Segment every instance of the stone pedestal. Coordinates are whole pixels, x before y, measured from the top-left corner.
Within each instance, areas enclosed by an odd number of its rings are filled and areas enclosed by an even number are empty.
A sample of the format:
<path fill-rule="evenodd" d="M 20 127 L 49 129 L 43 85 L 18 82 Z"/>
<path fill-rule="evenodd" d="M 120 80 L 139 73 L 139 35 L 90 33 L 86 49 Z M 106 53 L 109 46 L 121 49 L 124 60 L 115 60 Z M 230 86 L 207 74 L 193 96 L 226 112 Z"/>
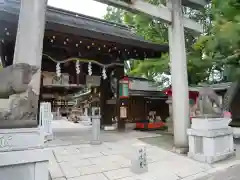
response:
<path fill-rule="evenodd" d="M 0 179 L 9 180 L 15 180 L 19 179 L 24 180 L 48 180 L 48 166 L 49 152 L 43 148 L 44 143 L 44 139 L 39 128 L 23 129 L 9 129 L 1 130 L 0 135 L 0 175 Z"/>
<path fill-rule="evenodd" d="M 232 128 L 227 125 L 230 123 L 231 119 L 223 118 L 210 118 L 206 119 L 202 118 L 193 118 L 192 120 L 192 124 L 191 129 L 188 129 L 187 134 L 188 132 L 189 140 L 189 151 L 188 156 L 198 161 L 209 163 L 213 163 L 222 160 L 226 159 L 234 155 L 235 155 L 234 148 L 233 137 L 233 133 Z"/>

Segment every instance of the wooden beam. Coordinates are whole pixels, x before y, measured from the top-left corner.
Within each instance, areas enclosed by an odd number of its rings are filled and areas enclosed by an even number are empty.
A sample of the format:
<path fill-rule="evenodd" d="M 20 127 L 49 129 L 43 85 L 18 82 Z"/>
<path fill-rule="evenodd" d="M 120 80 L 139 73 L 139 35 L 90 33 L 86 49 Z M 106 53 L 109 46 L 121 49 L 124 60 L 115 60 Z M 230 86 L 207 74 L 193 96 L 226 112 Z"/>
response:
<path fill-rule="evenodd" d="M 122 1 L 112 0 L 94 0 L 112 6 L 119 8 L 124 9 L 131 12 L 136 13 L 143 13 L 147 15 L 161 20 L 167 23 L 171 23 L 172 22 L 171 9 L 163 5 L 156 6 L 149 3 L 145 2 L 141 0 L 135 0 L 130 4 L 127 3 Z M 192 31 L 199 32 L 197 33 L 202 33 L 203 31 L 203 26 L 200 24 L 192 20 L 185 17 L 184 18 L 183 23 L 184 21 L 184 27 Z"/>

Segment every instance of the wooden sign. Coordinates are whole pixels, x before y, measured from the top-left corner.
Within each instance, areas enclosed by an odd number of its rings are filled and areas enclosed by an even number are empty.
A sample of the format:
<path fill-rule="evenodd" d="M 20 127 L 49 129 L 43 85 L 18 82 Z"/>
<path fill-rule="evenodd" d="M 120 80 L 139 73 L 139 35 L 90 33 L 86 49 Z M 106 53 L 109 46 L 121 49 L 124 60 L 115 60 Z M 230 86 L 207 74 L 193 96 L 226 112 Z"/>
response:
<path fill-rule="evenodd" d="M 86 78 L 86 84 L 90 87 L 99 87 L 101 82 L 101 76 L 91 76 L 87 75 Z"/>
<path fill-rule="evenodd" d="M 130 97 L 129 96 L 129 82 L 128 78 L 124 77 L 126 78 L 123 78 L 123 79 L 119 81 L 119 98 L 121 99 Z"/>

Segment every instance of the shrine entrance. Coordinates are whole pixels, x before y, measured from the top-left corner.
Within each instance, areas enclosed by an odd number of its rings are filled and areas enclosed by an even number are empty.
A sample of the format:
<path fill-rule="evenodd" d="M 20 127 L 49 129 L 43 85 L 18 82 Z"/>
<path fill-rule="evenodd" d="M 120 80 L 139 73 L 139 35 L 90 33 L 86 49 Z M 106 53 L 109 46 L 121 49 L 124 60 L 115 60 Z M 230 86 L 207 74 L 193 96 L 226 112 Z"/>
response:
<path fill-rule="evenodd" d="M 116 121 L 118 125 L 118 129 L 125 129 L 125 123 L 128 117 L 126 109 L 128 108 L 128 98 L 119 98 L 125 95 L 119 91 L 122 80 L 124 76 L 124 62 L 132 59 L 143 60 L 147 60 L 151 58 L 161 57 L 162 53 L 168 52 L 168 46 L 156 44 L 144 40 L 131 31 L 129 27 L 82 15 L 62 10 L 56 8 L 48 7 L 46 15 L 46 21 L 43 45 L 41 72 L 40 102 L 47 102 L 51 103 L 51 110 L 55 119 L 65 117 L 72 121 L 78 121 L 79 117 L 89 116 L 90 117 L 95 114 L 101 115 L 101 127 L 110 126 Z M 2 64 L 5 68 L 13 63 L 14 49 L 18 20 L 18 14 L 20 7 L 20 2 L 11 2 L 6 1 L 2 6 L 5 10 L 0 12 L 0 21 L 1 25 L 0 30 L 0 43 Z M 26 40 L 26 47 L 28 45 Z"/>

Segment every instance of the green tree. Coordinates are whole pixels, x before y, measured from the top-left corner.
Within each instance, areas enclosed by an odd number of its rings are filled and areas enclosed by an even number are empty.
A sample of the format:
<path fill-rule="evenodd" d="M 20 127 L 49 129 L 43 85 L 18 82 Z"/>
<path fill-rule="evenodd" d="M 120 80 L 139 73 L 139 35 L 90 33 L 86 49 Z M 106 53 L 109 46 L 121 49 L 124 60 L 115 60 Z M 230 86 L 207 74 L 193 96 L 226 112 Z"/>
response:
<path fill-rule="evenodd" d="M 214 0 L 204 8 L 201 12 L 187 8 L 183 8 L 185 15 L 194 20 L 200 22 L 204 25 L 204 33 L 200 38 L 190 32 L 186 31 L 185 33 L 188 67 L 188 76 L 189 84 L 197 84 L 200 82 L 204 82 L 214 83 L 215 81 L 231 79 L 239 76 L 238 70 L 239 58 L 239 13 L 239 0 Z M 114 8 L 109 8 L 105 19 L 130 26 L 134 27 L 136 33 L 145 39 L 159 44 L 168 42 L 168 37 L 167 26 L 158 20 L 145 16 L 142 14 L 135 14 Z M 169 60 L 168 53 L 160 58 L 130 63 L 130 68 L 128 68 L 128 73 L 133 75 L 146 77 L 150 79 L 153 79 L 163 73 L 170 74 L 169 69 Z M 159 4 L 161 0 L 149 0 L 150 3 Z M 225 76 L 229 78 L 223 78 Z"/>
<path fill-rule="evenodd" d="M 201 36 L 197 42 L 195 43 L 194 48 L 197 51 L 201 51 L 204 55 L 204 59 L 209 59 L 213 64 L 212 70 L 216 70 L 219 71 L 222 77 L 222 81 L 233 81 L 240 78 L 240 68 L 239 64 L 240 56 L 240 4 L 239 0 L 227 0 L 223 1 L 217 0 L 213 0 L 211 5 L 212 5 L 211 9 L 212 25 L 210 30 L 208 34 Z"/>
<path fill-rule="evenodd" d="M 109 20 L 115 23 L 123 24 L 121 23 L 123 23 L 124 11 L 120 9 L 109 6 L 107 8 L 107 14 L 103 17 L 107 20 Z"/>

